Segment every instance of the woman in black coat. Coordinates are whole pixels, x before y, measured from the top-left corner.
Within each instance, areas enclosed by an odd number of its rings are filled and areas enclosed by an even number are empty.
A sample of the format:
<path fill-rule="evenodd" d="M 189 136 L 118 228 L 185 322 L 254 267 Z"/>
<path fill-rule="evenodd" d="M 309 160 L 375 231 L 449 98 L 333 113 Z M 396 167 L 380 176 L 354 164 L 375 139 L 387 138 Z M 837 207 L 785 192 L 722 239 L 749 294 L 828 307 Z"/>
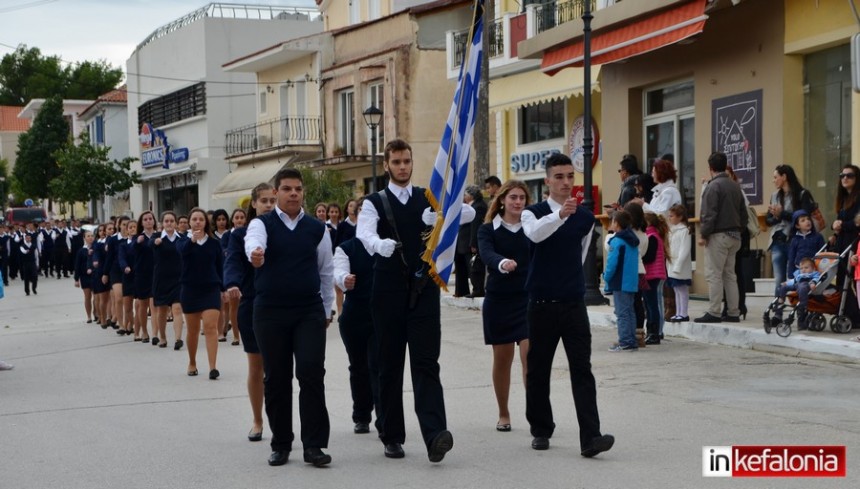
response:
<path fill-rule="evenodd" d="M 478 249 L 489 271 L 482 311 L 485 343 L 493 346 L 493 382 L 499 410 L 499 415 L 496 427 L 497 431 L 511 431 L 511 420 L 508 405 L 512 364 L 515 352 L 515 345 L 519 343 L 524 383 L 527 369 L 528 337 L 527 311 L 528 297 L 525 286 L 529 265 L 529 241 L 522 229 L 520 218 L 523 209 L 529 204 L 528 189 L 523 182 L 511 180 L 502 185 L 487 214 L 485 223 L 478 230 Z"/>

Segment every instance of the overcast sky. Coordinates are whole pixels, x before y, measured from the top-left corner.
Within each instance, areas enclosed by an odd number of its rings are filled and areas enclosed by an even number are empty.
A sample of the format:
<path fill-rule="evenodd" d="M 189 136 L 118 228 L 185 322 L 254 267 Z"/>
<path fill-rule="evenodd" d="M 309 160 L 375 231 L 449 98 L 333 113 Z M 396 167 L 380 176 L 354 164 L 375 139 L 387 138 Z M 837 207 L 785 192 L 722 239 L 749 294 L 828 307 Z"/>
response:
<path fill-rule="evenodd" d="M 179 18 L 209 3 L 202 0 L 0 0 L 0 57 L 13 51 L 20 44 L 39 48 L 44 55 L 57 55 L 69 62 L 104 59 L 125 71 L 125 62 L 138 44 L 159 27 Z M 270 5 L 315 7 L 314 0 L 252 0 L 244 3 Z M 241 3 L 236 0 L 223 3 Z"/>

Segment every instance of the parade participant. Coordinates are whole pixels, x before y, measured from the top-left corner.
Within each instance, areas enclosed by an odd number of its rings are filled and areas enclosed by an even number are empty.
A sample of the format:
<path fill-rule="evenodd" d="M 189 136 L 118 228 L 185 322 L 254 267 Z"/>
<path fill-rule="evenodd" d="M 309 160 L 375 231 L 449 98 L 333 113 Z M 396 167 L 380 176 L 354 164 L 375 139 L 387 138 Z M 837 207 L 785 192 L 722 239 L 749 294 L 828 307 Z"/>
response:
<path fill-rule="evenodd" d="M 56 227 L 51 232 L 51 239 L 53 242 L 53 260 L 52 264 L 58 281 L 61 277 L 68 278 L 69 268 L 68 270 L 69 255 L 72 248 L 72 238 L 74 234 L 67 226 L 65 220 L 59 220 Z"/>
<path fill-rule="evenodd" d="M 78 219 L 73 219 L 70 229 L 71 243 L 70 253 L 68 263 L 68 269 L 72 274 L 74 271 L 74 260 L 77 256 L 79 250 L 84 246 L 84 239 L 83 230 Z"/>
<path fill-rule="evenodd" d="M 429 277 L 427 265 L 421 260 L 425 247 L 422 235 L 436 219 L 422 188 L 414 187 L 411 182 L 413 168 L 412 147 L 405 141 L 396 138 L 385 145 L 383 166 L 389 177 L 389 184 L 385 189 L 367 197 L 363 204 L 358 223 L 357 236 L 375 260 L 371 303 L 379 350 L 381 428 L 380 438 L 384 445 L 384 455 L 389 458 L 401 458 L 405 455 L 402 446 L 406 436 L 403 409 L 403 381 L 405 354 L 408 345 L 415 400 L 415 408 L 429 460 L 434 463 L 442 461 L 445 455 L 453 446 L 453 435 L 448 431 L 438 359 L 441 345 L 440 289 Z M 467 223 L 474 219 L 474 209 L 462 203 L 461 223 Z"/>
<path fill-rule="evenodd" d="M 137 222 L 133 220 L 129 220 L 126 224 L 125 238 L 118 243 L 118 257 L 120 269 L 123 273 L 121 281 L 122 292 L 123 328 L 118 331 L 118 335 L 122 331 L 127 335 L 134 335 L 134 341 L 141 341 L 139 326 L 135 320 L 134 313 L 134 285 L 136 270 L 134 267 L 135 255 L 135 239 L 137 235 Z"/>
<path fill-rule="evenodd" d="M 213 237 L 220 241 L 226 232 L 227 233 L 231 227 L 230 219 L 225 209 L 217 209 L 212 212 L 212 217 L 211 224 Z M 189 223 L 190 221 L 190 214 L 189 216 Z"/>
<path fill-rule="evenodd" d="M 330 428 L 324 390 L 326 328 L 331 320 L 328 316 L 333 300 L 332 259 L 330 238 L 323 223 L 305 214 L 302 208 L 303 185 L 301 172 L 293 168 L 284 168 L 275 175 L 277 203 L 274 211 L 255 217 L 249 224 L 245 240 L 245 253 L 256 269 L 254 285 L 256 293 L 253 316 L 255 336 L 263 358 L 265 374 L 265 404 L 272 435 L 270 465 L 282 465 L 287 462 L 293 439 L 292 418 L 292 397 L 293 363 L 295 358 L 295 375 L 299 384 L 299 412 L 304 461 L 318 467 L 331 463 L 331 456 L 321 451 L 328 446 Z"/>
<path fill-rule="evenodd" d="M 10 241 L 13 241 L 12 236 L 9 232 L 8 226 L 4 225 L 0 225 L 0 275 L 1 273 L 4 286 L 9 286 L 9 268 L 11 256 L 10 251 Z"/>
<path fill-rule="evenodd" d="M 102 273 L 102 282 L 109 286 L 110 294 L 110 301 L 113 320 L 112 327 L 118 329 L 117 334 L 125 334 L 124 325 L 124 312 L 122 304 L 122 278 L 123 274 L 118 260 L 120 244 L 125 239 L 126 229 L 129 218 L 126 216 L 121 216 L 116 219 L 115 226 L 115 234 L 108 236 L 105 243 L 105 262 L 104 269 Z"/>
<path fill-rule="evenodd" d="M 93 271 L 92 288 L 92 292 L 95 296 L 96 312 L 97 318 L 103 330 L 111 326 L 111 318 L 109 288 L 101 279 L 104 272 L 106 251 L 105 248 L 107 237 L 113 234 L 114 226 L 113 222 L 98 226 L 96 235 L 98 239 L 93 243 L 93 251 L 90 255 L 90 267 Z"/>
<path fill-rule="evenodd" d="M 231 230 L 224 267 L 224 283 L 228 296 L 232 299 L 240 297 L 237 320 L 233 324 L 238 326 L 242 341 L 243 348 L 247 356 L 248 366 L 247 388 L 253 416 L 252 427 L 248 434 L 248 439 L 253 442 L 262 440 L 263 424 L 262 414 L 264 385 L 263 380 L 264 376 L 263 361 L 253 328 L 253 308 L 255 295 L 254 282 L 254 268 L 247 259 L 244 249 L 247 228 L 242 225 Z M 252 190 L 247 216 L 248 220 L 271 211 L 276 203 L 273 187 L 267 183 L 261 183 Z"/>
<path fill-rule="evenodd" d="M 211 216 L 209 220 L 211 229 L 213 230 L 212 235 L 219 243 L 223 247 L 224 245 L 220 243 L 223 237 L 227 236 L 231 227 L 229 218 L 225 209 L 217 209 L 206 213 Z M 218 326 L 217 330 L 218 336 L 217 342 L 226 342 L 227 327 L 230 316 L 229 305 L 225 294 L 225 301 L 221 306 L 218 321 Z"/>
<path fill-rule="evenodd" d="M 343 292 L 345 296 L 342 313 L 338 317 L 340 335 L 346 349 L 349 361 L 350 387 L 353 403 L 352 411 L 353 431 L 357 434 L 368 433 L 372 414 L 375 408 L 377 417 L 377 429 L 379 429 L 379 391 L 378 348 L 373 323 L 370 300 L 373 276 L 373 259 L 359 240 L 355 238 L 351 238 L 337 246 L 334 256 L 334 280 L 338 290 Z"/>
<path fill-rule="evenodd" d="M 171 211 L 164 211 L 161 217 L 163 229 L 161 235 L 155 235 L 150 241 L 150 245 L 153 252 L 153 303 L 155 310 L 153 317 L 153 330 L 152 344 L 163 348 L 167 347 L 166 326 L 168 312 L 172 311 L 174 322 L 175 344 L 173 349 L 177 350 L 182 347 L 182 311 L 180 303 L 180 292 L 181 260 L 177 245 L 178 240 L 188 239 L 180 236 L 176 227 L 176 215 Z"/>
<path fill-rule="evenodd" d="M 218 320 L 223 298 L 223 251 L 218 241 L 213 238 L 208 217 L 202 208 L 193 208 L 189 215 L 189 237 L 176 243 L 181 258 L 180 301 L 187 325 L 186 341 L 188 346 L 189 362 L 187 373 L 190 377 L 197 375 L 196 356 L 201 326 L 205 335 L 206 347 L 209 366 L 209 380 L 215 380 L 221 375 L 216 366 L 218 343 Z"/>
<path fill-rule="evenodd" d="M 238 324 L 238 310 L 240 298 L 231 298 L 228 294 L 227 313 L 227 320 L 224 330 L 220 332 L 222 337 L 226 340 L 227 331 L 232 330 L 233 342 L 230 344 L 237 347 L 240 343 L 240 334 Z M 229 243 L 232 236 L 235 231 L 246 226 L 247 220 L 247 212 L 243 209 L 237 208 L 232 212 L 231 219 L 231 229 L 226 232 L 221 240 L 222 249 L 226 258 L 227 251 L 229 247 Z"/>
<path fill-rule="evenodd" d="M 529 267 L 529 241 L 522 230 L 521 219 L 522 210 L 530 203 L 527 185 L 520 181 L 510 180 L 497 189 L 486 216 L 486 223 L 479 227 L 477 237 L 479 252 L 486 264 L 489 273 L 482 312 L 485 345 L 492 345 L 493 353 L 492 379 L 499 411 L 496 430 L 506 432 L 511 431 L 511 418 L 508 406 L 511 377 L 511 369 L 517 344 L 522 367 L 523 384 L 526 384 L 527 356 L 529 346 L 527 316 L 528 297 L 525 291 L 525 282 Z"/>
<path fill-rule="evenodd" d="M 346 214 L 346 218 L 338 224 L 335 242 L 336 246 L 355 236 L 357 221 L 357 199 L 348 199 L 344 205 L 344 209 Z"/>
<path fill-rule="evenodd" d="M 152 212 L 147 210 L 140 214 L 137 223 L 138 235 L 134 237 L 134 286 L 135 310 L 134 315 L 136 324 L 135 329 L 142 342 L 149 343 L 150 339 L 148 324 L 148 311 L 152 311 L 154 316 L 154 307 L 152 303 L 153 273 L 154 262 L 153 251 L 149 244 L 150 239 L 155 235 L 155 216 Z M 177 342 L 182 343 L 181 339 Z"/>
<path fill-rule="evenodd" d="M 34 237 L 33 241 L 38 250 L 38 256 L 39 270 L 43 273 L 46 278 L 53 275 L 54 271 L 53 264 L 53 253 L 54 243 L 51 237 L 51 233 L 53 226 L 50 221 L 45 221 L 40 223 L 38 231 L 38 237 Z"/>
<path fill-rule="evenodd" d="M 314 214 L 316 218 L 320 221 L 324 223 L 327 221 L 327 214 L 328 204 L 324 202 L 320 202 L 315 205 L 314 210 Z"/>
<path fill-rule="evenodd" d="M 547 160 L 545 183 L 549 187 L 550 197 L 545 201 L 529 207 L 522 212 L 522 223 L 525 234 L 533 242 L 530 268 L 526 283 L 530 301 L 528 308 L 529 338 L 528 367 L 526 393 L 526 416 L 531 426 L 532 448 L 536 450 L 547 450 L 555 427 L 550 400 L 550 381 L 553 358 L 560 340 L 564 346 L 568 361 L 579 429 L 581 456 L 589 458 L 610 449 L 614 443 L 614 436 L 601 433 L 596 397 L 596 384 L 591 369 L 591 336 L 589 319 L 584 301 L 585 287 L 583 264 L 592 235 L 595 219 L 590 209 L 578 206 L 571 193 L 574 183 L 574 170 L 570 158 L 562 154 L 554 154 Z"/>
<path fill-rule="evenodd" d="M 37 295 L 37 289 L 39 274 L 39 262 L 38 249 L 37 245 L 34 241 L 34 235 L 30 233 L 25 233 L 22 241 L 18 245 L 21 254 L 22 274 L 26 296 L 29 296 L 31 288 L 33 293 Z"/>
<path fill-rule="evenodd" d="M 84 296 L 84 305 L 87 317 L 87 324 L 92 324 L 92 288 L 93 270 L 88 266 L 89 256 L 92 251 L 92 245 L 94 238 L 92 232 L 86 231 L 84 234 L 84 246 L 79 250 L 75 258 L 75 263 L 73 275 L 76 288 L 81 288 Z"/>
<path fill-rule="evenodd" d="M 189 223 L 188 216 L 184 215 L 180 215 L 176 220 L 176 229 L 180 236 L 181 237 L 186 237 L 188 232 L 189 227 Z"/>

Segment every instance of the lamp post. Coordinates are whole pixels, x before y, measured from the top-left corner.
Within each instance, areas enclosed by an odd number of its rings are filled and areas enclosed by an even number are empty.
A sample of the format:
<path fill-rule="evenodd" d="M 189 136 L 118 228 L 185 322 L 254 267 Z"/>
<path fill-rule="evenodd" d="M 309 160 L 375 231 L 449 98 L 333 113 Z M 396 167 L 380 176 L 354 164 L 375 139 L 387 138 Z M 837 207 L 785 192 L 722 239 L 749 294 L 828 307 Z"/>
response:
<path fill-rule="evenodd" d="M 371 129 L 371 148 L 372 176 L 370 186 L 370 193 L 376 192 L 377 166 L 377 130 L 378 126 L 382 120 L 383 114 L 382 110 L 371 104 L 363 113 L 366 124 Z"/>
<path fill-rule="evenodd" d="M 591 90 L 591 21 L 593 17 L 591 10 L 591 0 L 583 0 L 583 73 L 584 107 L 583 148 L 584 194 L 583 206 L 593 212 L 594 204 L 592 196 L 593 184 L 593 175 L 592 162 L 593 152 Z M 596 264 L 596 237 L 592 236 L 589 244 L 587 258 L 584 265 L 585 283 L 586 287 L 585 302 L 589 305 L 597 305 L 608 304 L 608 300 L 602 296 L 599 290 L 599 280 Z"/>

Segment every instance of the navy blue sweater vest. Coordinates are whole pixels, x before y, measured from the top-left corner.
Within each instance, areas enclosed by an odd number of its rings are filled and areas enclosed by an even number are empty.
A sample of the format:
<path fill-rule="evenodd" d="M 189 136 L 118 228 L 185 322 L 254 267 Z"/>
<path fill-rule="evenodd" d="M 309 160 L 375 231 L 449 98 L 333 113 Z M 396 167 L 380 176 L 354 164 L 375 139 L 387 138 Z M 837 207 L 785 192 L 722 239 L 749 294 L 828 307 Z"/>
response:
<path fill-rule="evenodd" d="M 217 239 L 210 237 L 201 245 L 193 242 L 189 239 L 178 240 L 176 244 L 180 253 L 182 265 L 180 282 L 183 286 L 200 287 L 216 287 L 220 290 L 224 290 L 222 285 L 223 269 L 223 253 L 220 243 Z"/>
<path fill-rule="evenodd" d="M 488 274 L 486 286 L 486 291 L 498 296 L 522 296 L 525 289 L 526 278 L 530 267 L 530 242 L 522 230 L 514 233 L 503 226 L 493 230 L 493 222 L 483 224 L 478 230 L 477 237 L 481 258 L 487 266 Z M 498 270 L 499 264 L 505 259 L 513 259 L 517 264 L 517 268 L 512 272 L 503 274 Z"/>
<path fill-rule="evenodd" d="M 254 285 L 256 293 L 255 306 L 266 306 L 285 307 L 310 305 L 322 302 L 320 291 L 320 281 L 317 258 L 317 249 L 326 229 L 324 224 L 306 214 L 298 223 L 295 229 L 291 230 L 285 225 L 276 212 L 270 212 L 256 218 L 262 221 L 267 233 L 267 242 L 264 263 L 256 272 Z"/>
<path fill-rule="evenodd" d="M 349 259 L 350 263 L 350 272 L 356 276 L 356 280 L 355 287 L 351 290 L 345 292 L 346 297 L 350 299 L 365 301 L 369 300 L 372 292 L 374 259 L 367 251 L 363 244 L 356 238 L 351 238 L 339 245 Z"/>
<path fill-rule="evenodd" d="M 376 289 L 395 290 L 402 290 L 406 283 L 406 277 L 424 269 L 425 265 L 421 258 L 425 250 L 425 245 L 422 234 L 429 229 L 423 222 L 422 217 L 423 211 L 430 205 L 425 196 L 424 189 L 419 187 L 413 187 L 412 195 L 406 204 L 401 204 L 397 197 L 386 187 L 385 191 L 389 200 L 399 236 L 402 241 L 402 251 L 409 269 L 405 270 L 398 250 L 390 257 L 386 258 L 375 254 L 374 275 L 374 285 Z M 377 225 L 377 233 L 381 239 L 396 239 L 386 216 L 384 207 L 379 194 L 375 193 L 367 197 L 377 211 L 379 218 Z"/>
<path fill-rule="evenodd" d="M 582 239 L 591 231 L 595 221 L 594 214 L 580 205 L 574 214 L 570 215 L 562 226 L 541 243 L 532 243 L 531 265 L 526 282 L 530 300 L 579 301 L 584 300 L 585 288 L 582 261 Z M 551 213 L 549 204 L 545 201 L 526 208 L 539 219 Z"/>

